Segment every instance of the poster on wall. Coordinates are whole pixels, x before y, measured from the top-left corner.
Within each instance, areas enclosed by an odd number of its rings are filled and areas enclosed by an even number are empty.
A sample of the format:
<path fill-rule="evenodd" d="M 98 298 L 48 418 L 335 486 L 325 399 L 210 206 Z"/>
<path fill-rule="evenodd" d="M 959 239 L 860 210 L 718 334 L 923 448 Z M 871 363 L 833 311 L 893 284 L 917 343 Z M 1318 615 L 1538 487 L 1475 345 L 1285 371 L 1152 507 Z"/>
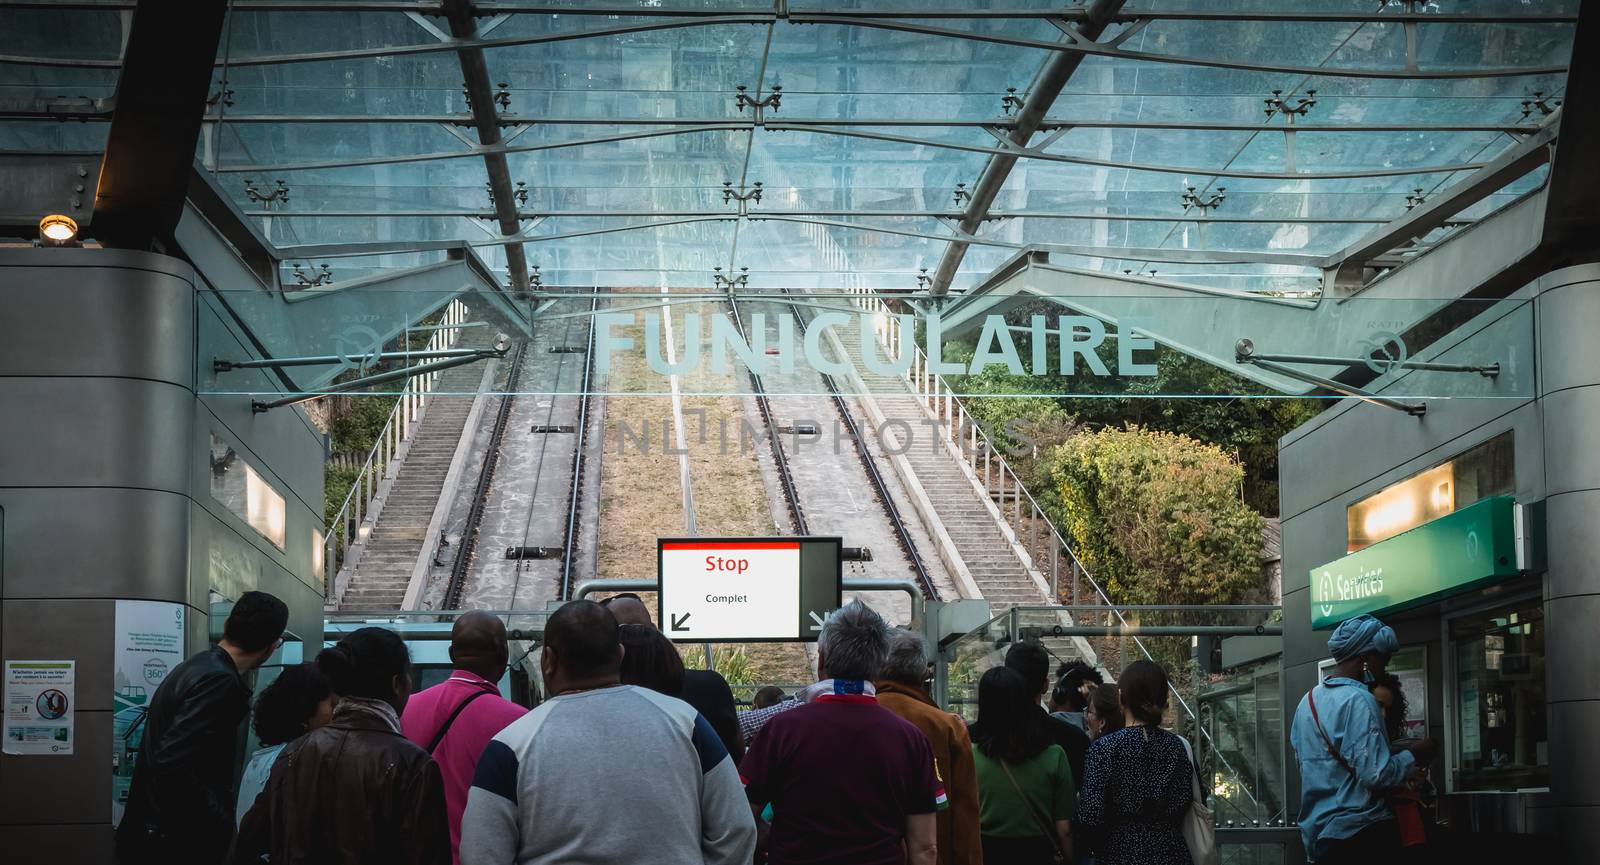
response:
<path fill-rule="evenodd" d="M 116 602 L 113 664 L 112 783 L 112 825 L 119 824 L 126 803 L 149 700 L 170 671 L 184 659 L 185 608 L 182 604 L 151 601 L 121 600 Z"/>
<path fill-rule="evenodd" d="M 5 660 L 3 752 L 10 755 L 46 755 L 63 756 L 73 754 L 75 725 L 75 660 L 44 661 Z"/>
<path fill-rule="evenodd" d="M 1402 649 L 1393 655 L 1388 666 L 1388 672 L 1396 676 L 1405 697 L 1407 710 L 1403 721 L 1402 734 L 1404 738 L 1425 738 L 1428 734 L 1428 692 L 1427 655 L 1425 646 L 1414 646 Z"/>

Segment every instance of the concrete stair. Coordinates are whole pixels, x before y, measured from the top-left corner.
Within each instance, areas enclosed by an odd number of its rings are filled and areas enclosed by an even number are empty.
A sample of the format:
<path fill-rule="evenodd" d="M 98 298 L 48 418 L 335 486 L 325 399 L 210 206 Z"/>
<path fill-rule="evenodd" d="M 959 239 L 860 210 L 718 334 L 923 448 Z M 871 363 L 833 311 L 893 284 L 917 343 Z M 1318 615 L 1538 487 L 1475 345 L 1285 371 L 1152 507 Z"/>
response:
<path fill-rule="evenodd" d="M 858 365 L 858 374 L 887 421 L 897 434 L 911 429 L 910 446 L 905 455 L 977 585 L 996 615 L 1014 606 L 1050 603 L 1023 565 L 959 461 L 954 458 L 928 422 L 929 413 L 902 378 L 874 373 Z M 833 328 L 852 358 L 861 358 L 859 331 L 854 326 Z"/>
<path fill-rule="evenodd" d="M 432 543 L 426 535 L 474 398 L 460 395 L 476 393 L 484 373 L 481 361 L 442 372 L 434 395 L 428 400 L 423 416 L 388 491 L 339 604 L 340 611 L 400 609 L 419 557 L 432 550 Z M 461 347 L 473 347 L 471 337 L 464 339 Z"/>

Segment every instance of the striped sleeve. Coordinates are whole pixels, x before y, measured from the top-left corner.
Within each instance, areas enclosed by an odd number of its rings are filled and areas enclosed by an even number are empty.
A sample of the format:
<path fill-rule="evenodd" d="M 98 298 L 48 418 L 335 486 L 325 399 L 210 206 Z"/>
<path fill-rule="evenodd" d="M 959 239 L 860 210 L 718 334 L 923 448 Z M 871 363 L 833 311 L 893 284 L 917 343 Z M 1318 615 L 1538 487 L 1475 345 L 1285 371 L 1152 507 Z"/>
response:
<path fill-rule="evenodd" d="M 514 861 L 520 842 L 517 807 L 518 757 L 510 747 L 498 738 L 488 744 L 479 759 L 461 822 L 459 854 L 462 865 L 503 865 Z"/>
<path fill-rule="evenodd" d="M 691 739 L 699 760 L 702 773 L 710 772 L 721 761 L 728 758 L 729 754 L 715 730 L 704 716 L 697 713 L 694 720 Z"/>

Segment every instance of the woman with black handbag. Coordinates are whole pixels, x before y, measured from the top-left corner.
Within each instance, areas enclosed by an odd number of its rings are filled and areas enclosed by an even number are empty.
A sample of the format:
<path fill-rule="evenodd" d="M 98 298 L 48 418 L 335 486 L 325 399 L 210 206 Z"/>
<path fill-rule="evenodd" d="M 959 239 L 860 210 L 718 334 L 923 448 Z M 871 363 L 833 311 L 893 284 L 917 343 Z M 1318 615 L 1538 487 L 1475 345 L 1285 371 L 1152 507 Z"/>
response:
<path fill-rule="evenodd" d="M 979 719 L 970 727 L 979 795 L 981 839 L 984 861 L 1001 865 L 1054 865 L 1073 862 L 1072 819 L 1076 805 L 1075 781 L 1064 750 L 1051 741 L 1044 714 L 1037 705 L 1037 693 L 1020 674 L 1004 666 L 989 670 L 979 681 Z"/>

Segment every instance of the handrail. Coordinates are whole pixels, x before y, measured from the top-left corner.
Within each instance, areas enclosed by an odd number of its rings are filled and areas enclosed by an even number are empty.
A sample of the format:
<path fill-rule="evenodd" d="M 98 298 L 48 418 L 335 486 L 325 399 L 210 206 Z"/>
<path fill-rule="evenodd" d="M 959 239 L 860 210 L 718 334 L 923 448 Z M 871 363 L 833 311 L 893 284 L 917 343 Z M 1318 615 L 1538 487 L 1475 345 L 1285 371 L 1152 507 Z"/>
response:
<path fill-rule="evenodd" d="M 434 372 L 412 378 L 401 393 L 338 511 L 328 523 L 324 541 L 323 574 L 334 574 L 333 586 L 325 585 L 328 603 L 337 604 L 343 593 L 337 575 L 359 560 L 360 549 L 352 562 L 351 548 L 362 542 L 376 520 L 382 504 L 378 499 L 385 491 L 383 484 L 392 478 L 423 415 L 430 394 L 436 385 L 441 373 Z M 448 303 L 423 352 L 441 351 L 454 347 L 469 309 L 458 299 Z"/>
<path fill-rule="evenodd" d="M 974 472 L 980 436 L 984 453 L 983 483 L 986 493 L 998 493 L 998 511 L 1006 520 L 1006 475 L 1012 478 L 1012 495 L 1018 524 L 1022 523 L 1022 497 L 1026 496 L 1028 504 L 1029 544 L 1022 544 L 1020 528 L 1013 526 L 1018 543 L 1026 549 L 1035 539 L 1037 522 L 1042 520 L 1054 542 L 1051 546 L 1051 602 L 1060 603 L 1058 552 L 1065 552 L 1072 566 L 1072 604 L 1079 601 L 1079 575 L 1086 579 L 1096 595 L 1124 629 L 1130 626 L 1120 607 L 1113 602 L 1077 556 L 1053 522 L 994 446 L 988 434 L 969 413 L 941 374 L 929 371 L 927 358 L 915 339 L 905 340 L 900 321 L 882 298 L 865 290 L 859 290 L 854 303 L 877 316 L 873 329 L 889 358 L 897 360 L 907 347 L 911 352 L 911 363 L 903 374 L 913 391 L 941 422 L 936 424 L 963 454 L 969 451 L 969 445 L 962 441 L 963 429 L 969 429 Z M 1214 741 L 1180 691 L 1169 681 L 1168 688 L 1197 731 L 1214 746 Z M 1129 634 L 1146 660 L 1155 660 L 1143 641 L 1135 634 Z M 997 491 L 990 488 L 990 465 L 997 460 L 999 465 Z"/>

